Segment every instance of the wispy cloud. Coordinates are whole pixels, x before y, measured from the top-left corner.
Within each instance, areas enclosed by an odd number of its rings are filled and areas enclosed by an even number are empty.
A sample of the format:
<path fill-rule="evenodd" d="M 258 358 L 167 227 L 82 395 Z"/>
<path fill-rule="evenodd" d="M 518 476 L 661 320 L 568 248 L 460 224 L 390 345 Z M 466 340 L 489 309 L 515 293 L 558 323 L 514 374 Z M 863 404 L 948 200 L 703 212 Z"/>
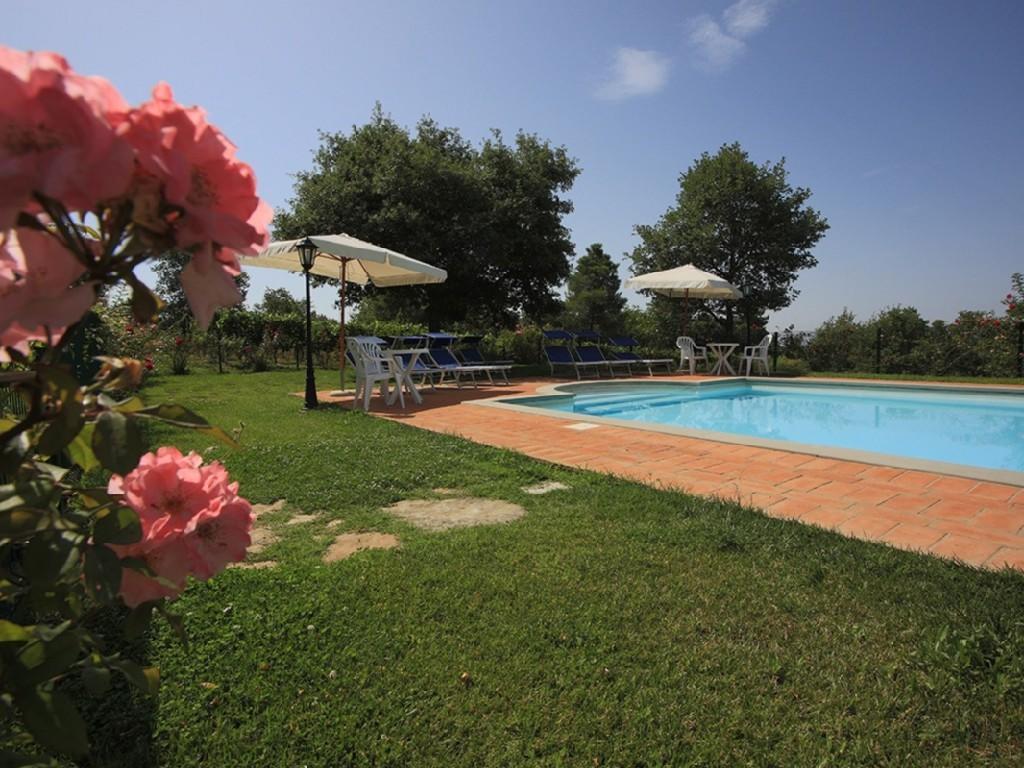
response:
<path fill-rule="evenodd" d="M 743 54 L 747 47 L 746 40 L 767 26 L 775 5 L 775 0 L 740 0 L 723 11 L 721 22 L 706 14 L 691 19 L 689 41 L 699 66 L 712 71 L 725 71 Z"/>
<path fill-rule="evenodd" d="M 618 100 L 655 93 L 661 90 L 667 82 L 670 63 L 668 58 L 656 51 L 645 50 L 624 47 L 617 49 L 607 80 L 599 86 L 596 92 L 598 98 L 606 100 Z"/>
<path fill-rule="evenodd" d="M 723 17 L 726 28 L 730 34 L 738 38 L 746 38 L 758 32 L 768 24 L 774 5 L 773 0 L 740 0 L 723 11 Z"/>

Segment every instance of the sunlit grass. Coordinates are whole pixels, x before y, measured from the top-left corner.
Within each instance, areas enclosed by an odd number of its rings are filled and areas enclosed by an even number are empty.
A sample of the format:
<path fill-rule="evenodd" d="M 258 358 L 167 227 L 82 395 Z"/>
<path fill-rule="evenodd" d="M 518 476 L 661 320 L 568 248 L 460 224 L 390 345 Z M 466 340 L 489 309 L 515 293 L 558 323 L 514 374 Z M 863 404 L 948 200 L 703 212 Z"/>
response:
<path fill-rule="evenodd" d="M 131 709 L 105 713 L 98 749 L 106 764 L 183 766 L 836 765 L 950 766 L 1019 764 L 1024 755 L 1024 577 L 977 571 L 767 517 L 750 510 L 535 461 L 519 455 L 333 408 L 307 413 L 290 393 L 302 389 L 302 372 L 165 377 L 145 393 L 149 401 L 177 399 L 229 429 L 243 423 L 243 450 L 234 453 L 193 435 L 174 433 L 179 443 L 225 461 L 247 497 L 262 503 L 286 498 L 289 508 L 270 521 L 282 538 L 258 557 L 277 560 L 276 570 L 229 570 L 208 584 L 192 586 L 177 607 L 186 617 L 192 644 L 185 649 L 164 629 L 155 633 L 146 652 L 163 669 L 163 690 L 148 738 L 121 739 Z M 441 487 L 522 504 L 529 513 L 516 523 L 427 534 L 394 520 L 381 508 L 402 498 L 429 497 Z M 359 528 L 393 532 L 403 541 L 400 550 L 362 552 L 341 563 L 323 565 L 320 556 L 335 533 Z M 521 487 L 546 479 L 560 480 L 572 489 L 531 497 Z M 295 510 L 320 513 L 315 522 L 289 527 L 284 521 Z"/>

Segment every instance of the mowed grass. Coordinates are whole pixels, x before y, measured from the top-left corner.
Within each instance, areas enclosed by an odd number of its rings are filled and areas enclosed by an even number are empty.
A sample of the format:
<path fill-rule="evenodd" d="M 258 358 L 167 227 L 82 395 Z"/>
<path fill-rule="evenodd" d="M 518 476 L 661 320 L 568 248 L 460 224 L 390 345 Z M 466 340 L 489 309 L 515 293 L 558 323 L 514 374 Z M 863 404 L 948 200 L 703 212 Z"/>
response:
<path fill-rule="evenodd" d="M 231 570 L 187 590 L 176 609 L 185 615 L 191 644 L 184 648 L 165 627 L 155 629 L 141 653 L 163 670 L 159 708 L 139 721 L 138 710 L 115 703 L 98 716 L 97 764 L 184 766 L 696 766 L 1015 765 L 1024 760 L 1024 578 L 1016 574 L 981 572 L 763 516 L 755 511 L 538 462 L 519 455 L 333 408 L 303 413 L 300 400 L 286 394 L 302 388 L 301 373 L 164 377 L 145 393 L 149 402 L 178 400 L 230 429 L 244 422 L 240 452 L 213 446 L 207 437 L 177 432 L 153 435 L 224 461 L 255 503 L 287 499 L 287 510 L 271 521 L 282 539 L 257 557 L 279 561 L 274 570 Z M 518 522 L 435 533 L 421 532 L 381 511 L 400 498 L 431 498 L 439 487 L 522 504 L 529 513 Z M 319 559 L 334 534 L 364 529 L 395 533 L 402 548 L 364 552 L 328 566 Z M 555 479 L 572 487 L 542 496 L 526 495 L 522 486 Z M 320 513 L 316 521 L 289 527 L 284 520 L 295 512 Z"/>

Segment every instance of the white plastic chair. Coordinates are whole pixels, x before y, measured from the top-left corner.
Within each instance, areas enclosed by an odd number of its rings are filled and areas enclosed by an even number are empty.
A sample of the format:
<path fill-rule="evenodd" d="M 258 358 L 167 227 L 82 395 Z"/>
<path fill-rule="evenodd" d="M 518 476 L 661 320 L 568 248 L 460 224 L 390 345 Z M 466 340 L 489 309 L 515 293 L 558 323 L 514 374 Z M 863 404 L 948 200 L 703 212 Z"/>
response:
<path fill-rule="evenodd" d="M 381 395 L 387 403 L 389 392 L 389 382 L 394 381 L 402 407 L 404 408 L 404 398 L 402 389 L 389 359 L 385 357 L 378 341 L 367 337 L 353 337 L 346 340 L 347 350 L 355 365 L 356 373 L 356 389 L 353 403 L 357 408 L 361 399 L 363 411 L 368 411 L 370 399 L 375 384 L 379 384 Z"/>
<path fill-rule="evenodd" d="M 708 361 L 707 352 L 705 347 L 697 346 L 692 338 L 687 336 L 679 336 L 676 341 L 676 345 L 680 352 L 680 358 L 679 371 L 683 371 L 687 366 L 691 375 L 696 374 L 696 366 L 697 362 L 703 362 L 706 369 L 708 366 Z"/>
<path fill-rule="evenodd" d="M 757 345 L 745 347 L 743 355 L 740 361 L 741 365 L 745 366 L 745 375 L 750 377 L 752 368 L 755 363 L 759 364 L 763 368 L 765 375 L 770 375 L 769 351 L 772 339 L 772 335 L 768 333 Z"/>

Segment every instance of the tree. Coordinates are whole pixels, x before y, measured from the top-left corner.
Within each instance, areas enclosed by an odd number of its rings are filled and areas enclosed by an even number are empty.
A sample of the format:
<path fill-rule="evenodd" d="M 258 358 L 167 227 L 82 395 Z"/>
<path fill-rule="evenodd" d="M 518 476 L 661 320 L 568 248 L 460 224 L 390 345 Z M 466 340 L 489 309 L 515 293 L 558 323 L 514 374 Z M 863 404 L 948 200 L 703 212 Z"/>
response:
<path fill-rule="evenodd" d="M 448 279 L 444 284 L 416 287 L 354 290 L 350 295 L 353 301 L 372 294 L 375 314 L 425 323 L 432 328 L 467 322 L 509 326 L 523 313 L 531 317 L 549 310 L 556 302 L 554 288 L 568 276 L 572 244 L 562 220 L 573 208 L 564 197 L 580 170 L 563 147 L 555 147 L 531 134 L 519 133 L 510 145 L 496 132 L 476 148 L 457 132 L 424 117 L 411 132 L 384 115 L 378 105 L 368 123 L 345 133 L 324 133 L 311 170 L 298 173 L 293 200 L 274 220 L 275 236 L 283 238 L 342 231 L 447 269 Z"/>
<path fill-rule="evenodd" d="M 743 290 L 746 296 L 740 307 L 733 302 L 707 302 L 704 306 L 717 318 L 729 336 L 734 334 L 736 312 L 749 318 L 748 326 L 760 319 L 766 311 L 783 309 L 799 294 L 794 285 L 800 271 L 817 265 L 812 249 L 828 230 L 828 221 L 806 203 L 812 194 L 809 189 L 790 186 L 784 159 L 774 164 L 755 165 L 738 143 L 724 145 L 714 156 L 704 153 L 680 178 L 680 189 L 675 204 L 653 225 L 639 225 L 634 229 L 643 242 L 631 253 L 634 274 L 673 268 L 688 263 L 719 275 Z M 677 327 L 681 301 L 655 296 L 652 305 L 661 314 L 673 314 L 673 327 Z"/>
<path fill-rule="evenodd" d="M 290 294 L 286 288 L 266 288 L 262 301 L 256 305 L 256 309 L 263 313 L 274 315 L 305 315 L 305 305 Z"/>
<path fill-rule="evenodd" d="M 623 309 L 627 300 L 619 293 L 620 280 L 618 273 L 618 266 L 604 250 L 599 242 L 588 247 L 586 253 L 579 258 L 572 273 L 568 279 L 565 307 L 565 324 L 569 327 L 600 331 L 605 334 L 621 333 L 624 327 Z"/>

